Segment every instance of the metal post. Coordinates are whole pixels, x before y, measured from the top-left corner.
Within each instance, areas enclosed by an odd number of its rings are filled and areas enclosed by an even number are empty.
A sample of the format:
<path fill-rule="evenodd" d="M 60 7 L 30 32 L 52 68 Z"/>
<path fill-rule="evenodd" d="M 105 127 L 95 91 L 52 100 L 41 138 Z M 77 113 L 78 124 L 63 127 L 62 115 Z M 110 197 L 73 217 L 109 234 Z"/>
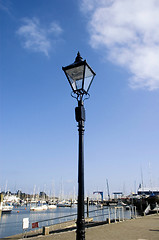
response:
<path fill-rule="evenodd" d="M 130 219 L 132 219 L 132 208 L 131 206 L 129 212 L 130 210 Z"/>
<path fill-rule="evenodd" d="M 157 214 L 158 216 L 158 205 L 156 201 Z"/>
<path fill-rule="evenodd" d="M 119 223 L 121 218 L 120 217 L 121 208 L 119 206 Z"/>
<path fill-rule="evenodd" d="M 122 206 L 122 216 L 124 222 L 124 208 Z"/>
<path fill-rule="evenodd" d="M 87 219 L 89 216 L 89 197 L 87 197 Z"/>
<path fill-rule="evenodd" d="M 115 224 L 116 222 L 116 207 L 114 208 L 115 212 Z"/>
<path fill-rule="evenodd" d="M 78 169 L 78 201 L 77 220 L 77 224 L 76 239 L 79 240 L 85 240 L 85 227 L 84 208 L 84 129 L 85 113 L 85 109 L 84 109 L 82 100 L 78 101 L 78 108 L 77 106 L 75 110 L 76 114 L 76 121 L 78 122 L 79 140 L 79 150 Z"/>
<path fill-rule="evenodd" d="M 108 213 L 109 219 L 108 220 L 108 224 L 110 224 L 110 208 L 108 206 Z"/>

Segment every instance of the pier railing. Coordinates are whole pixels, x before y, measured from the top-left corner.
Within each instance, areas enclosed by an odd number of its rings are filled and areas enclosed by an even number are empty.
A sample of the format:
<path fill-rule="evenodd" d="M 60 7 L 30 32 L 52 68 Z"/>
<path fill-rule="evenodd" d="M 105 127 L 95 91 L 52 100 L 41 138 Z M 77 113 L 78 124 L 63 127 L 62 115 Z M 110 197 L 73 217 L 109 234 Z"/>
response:
<path fill-rule="evenodd" d="M 98 208 L 94 210 L 88 211 L 85 212 L 85 215 L 86 227 L 90 227 L 94 225 L 103 224 L 107 223 L 123 221 L 127 219 L 137 218 L 136 217 L 137 215 L 135 206 L 131 206 L 127 211 L 123 206 L 117 206 L 115 207 L 106 207 Z M 30 226 L 29 231 L 31 230 L 31 226 L 35 226 L 36 229 L 35 234 L 42 234 L 46 235 L 50 233 L 56 232 L 65 231 L 69 229 L 74 229 L 76 228 L 76 224 L 77 214 L 69 214 L 71 215 L 66 215 L 49 219 L 41 220 L 37 222 L 31 222 Z"/>
<path fill-rule="evenodd" d="M 76 208 L 74 208 L 69 210 L 73 213 L 71 214 L 60 215 L 56 217 L 46 218 L 47 214 L 46 212 L 39 214 L 38 213 L 34 214 L 30 213 L 30 212 L 23 209 L 16 211 L 15 209 L 11 215 L 5 216 L 5 215 L 1 218 L 9 218 L 11 217 L 10 221 L 6 222 L 5 221 L 1 222 L 0 227 L 0 235 L 6 236 L 10 234 L 20 234 L 24 233 L 28 236 L 40 235 L 43 234 L 48 235 L 46 234 L 57 232 L 69 230 L 76 229 L 76 218 L 77 220 Z M 117 222 L 136 217 L 136 207 L 130 207 L 127 211 L 124 207 L 118 206 L 104 206 L 100 208 L 93 206 L 95 207 L 90 206 L 85 213 L 85 217 L 86 227 L 91 227 L 95 225 L 104 224 L 113 222 Z M 19 221 L 14 221 L 15 214 L 19 214 Z M 23 219 L 18 211 L 25 211 L 22 213 Z M 63 213 L 66 211 L 59 211 L 58 215 Z M 53 211 L 50 216 L 55 214 Z M 11 228 L 14 231 L 10 231 Z M 39 218 L 43 217 L 43 219 Z M 13 218 L 12 216 L 13 213 Z"/>
<path fill-rule="evenodd" d="M 123 206 L 116 206 L 114 207 L 104 207 L 96 210 L 90 211 L 89 212 L 89 217 L 93 218 L 93 221 L 101 222 L 102 221 L 108 221 L 108 223 L 122 221 L 126 220 L 124 219 L 129 219 L 136 218 L 137 215 L 136 208 L 135 206 L 130 206 L 127 212 Z"/>

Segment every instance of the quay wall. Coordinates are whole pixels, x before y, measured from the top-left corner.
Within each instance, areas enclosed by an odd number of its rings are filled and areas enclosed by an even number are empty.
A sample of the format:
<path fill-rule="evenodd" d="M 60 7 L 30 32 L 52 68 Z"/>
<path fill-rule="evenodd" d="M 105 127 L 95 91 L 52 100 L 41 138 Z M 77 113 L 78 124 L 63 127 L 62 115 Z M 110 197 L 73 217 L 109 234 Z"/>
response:
<path fill-rule="evenodd" d="M 99 240 L 97 239 L 104 240 L 142 240 L 158 240 L 159 238 L 159 215 L 147 215 L 149 216 L 140 217 L 136 219 L 127 220 L 125 221 L 116 223 L 108 224 L 103 225 L 89 228 L 86 228 L 86 235 L 85 239 L 88 240 Z M 70 232 L 59 233 L 48 235 L 50 236 L 44 236 L 38 237 L 38 240 L 75 240 L 76 238 L 76 234 L 75 230 Z M 33 237 L 32 240 L 36 240 Z"/>

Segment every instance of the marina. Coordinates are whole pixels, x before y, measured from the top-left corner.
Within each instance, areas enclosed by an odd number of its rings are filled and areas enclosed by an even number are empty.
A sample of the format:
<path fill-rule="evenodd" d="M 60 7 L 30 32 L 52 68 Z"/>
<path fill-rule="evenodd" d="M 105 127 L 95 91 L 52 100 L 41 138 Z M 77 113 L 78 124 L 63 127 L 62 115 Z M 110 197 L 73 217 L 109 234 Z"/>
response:
<path fill-rule="evenodd" d="M 56 198 L 52 198 L 43 193 L 35 195 L 34 196 L 17 192 L 17 194 L 8 193 L 0 194 L 1 198 L 0 209 L 1 214 L 0 225 L 0 238 L 3 238 L 25 233 L 29 238 L 33 235 L 45 235 L 60 232 L 67 228 L 72 230 L 76 230 L 77 212 L 78 201 L 71 199 L 67 200 Z M 84 211 L 86 226 L 86 228 L 105 224 L 116 223 L 127 220 L 136 218 L 140 216 L 157 213 L 158 215 L 159 209 L 158 205 L 159 203 L 158 192 L 142 189 L 140 189 L 136 194 L 132 194 L 128 196 L 124 196 L 121 192 L 115 192 L 113 198 L 112 196 L 107 199 L 103 198 L 103 192 L 93 192 L 101 195 L 101 198 L 96 195 L 94 199 L 85 198 L 84 207 L 85 207 Z"/>
<path fill-rule="evenodd" d="M 0 234 L 1 238 L 23 233 L 23 229 L 22 224 L 24 218 L 28 218 L 29 220 L 29 227 L 26 232 L 33 230 L 32 227 L 34 223 L 38 223 L 38 227 L 39 229 L 45 227 L 43 226 L 48 226 L 57 224 L 61 224 L 65 222 L 73 220 L 74 222 L 76 221 L 77 209 L 77 205 L 73 205 L 72 207 L 57 207 L 57 208 L 38 211 L 30 211 L 30 206 L 24 206 L 15 208 L 15 206 L 13 209 L 11 213 L 6 214 L 6 213 L 1 215 Z M 122 210 L 120 206 L 117 210 L 115 206 L 115 208 L 105 207 L 99 209 L 96 205 L 93 205 L 89 206 L 89 213 L 87 213 L 86 208 L 85 206 L 86 217 L 89 216 L 93 221 L 97 222 L 106 221 L 109 217 L 110 212 L 111 214 L 111 220 L 115 219 L 115 215 L 117 220 L 119 217 L 122 221 L 123 217 L 125 219 L 129 219 L 133 216 L 129 214 L 131 213 L 125 209 Z M 119 211 L 120 209 L 120 214 L 119 216 Z"/>
<path fill-rule="evenodd" d="M 129 218 L 125 220 L 121 219 L 111 224 L 109 224 L 106 222 L 95 224 L 86 224 L 86 239 L 89 240 L 103 239 L 104 240 L 128 240 L 145 239 L 158 240 L 159 234 L 158 236 L 159 226 L 158 228 L 159 214 L 151 214 L 153 215 L 143 216 L 144 217 L 139 216 L 136 218 Z M 31 240 L 46 240 L 44 239 L 51 240 L 51 239 L 58 240 L 65 240 L 69 239 L 71 240 L 75 239 L 76 235 L 75 226 L 75 220 L 70 222 L 68 219 L 66 223 L 55 224 L 54 226 L 46 227 L 44 231 L 39 229 L 35 231 L 40 233 L 39 234 L 35 234 L 27 232 L 27 233 L 23 232 L 22 234 L 11 235 L 7 238 L 14 239 L 21 239 L 25 237 L 29 238 Z M 61 215 L 65 213 L 64 209 L 67 211 L 74 208 L 59 208 Z M 64 229 L 61 231 L 56 231 L 57 227 L 59 228 L 59 226 Z M 5 217 L 11 217 L 11 214 L 4 214 Z M 73 231 L 66 230 L 69 225 Z M 13 222 L 10 222 L 7 227 L 9 228 Z M 28 216 L 27 210 L 23 216 Z M 1 235 L 1 239 L 6 237 Z M 40 214 L 34 212 L 35 215 Z M 18 219 L 21 215 L 17 215 Z M 91 222 L 93 218 L 89 218 Z M 34 220 L 37 219 L 34 215 Z M 12 214 L 14 214 L 14 209 Z M 15 214 L 14 217 L 16 220 Z"/>
<path fill-rule="evenodd" d="M 76 212 L 77 209 L 76 206 L 72 208 L 60 208 L 50 209 L 39 211 L 30 211 L 30 205 L 26 206 L 14 207 L 11 213 L 6 213 L 1 215 L 0 224 L 0 238 L 5 237 L 12 235 L 18 234 L 23 232 L 22 221 L 23 223 L 23 218 L 29 218 L 30 226 L 30 231 L 32 228 L 31 223 L 32 223 L 44 220 L 49 219 L 56 217 L 60 217 L 65 215 L 69 215 Z M 55 223 L 57 222 L 56 220 Z M 40 228 L 40 223 L 39 226 Z"/>

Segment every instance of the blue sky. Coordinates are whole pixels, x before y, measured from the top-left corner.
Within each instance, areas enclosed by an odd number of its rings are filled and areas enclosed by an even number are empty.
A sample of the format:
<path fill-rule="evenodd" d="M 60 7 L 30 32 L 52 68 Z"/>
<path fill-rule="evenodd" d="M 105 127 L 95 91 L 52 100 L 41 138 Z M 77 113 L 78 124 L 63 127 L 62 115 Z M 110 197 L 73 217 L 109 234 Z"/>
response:
<path fill-rule="evenodd" d="M 96 77 L 90 88 L 90 99 L 85 102 L 86 113 L 85 134 L 85 194 L 91 196 L 93 191 L 100 190 L 106 195 L 106 179 L 108 179 L 110 191 L 123 191 L 128 194 L 136 189 L 141 182 L 141 170 L 143 174 L 144 186 L 159 187 L 158 171 L 159 167 L 159 126 L 159 29 L 159 2 L 154 0 L 128 1 L 120 0 L 85 0 L 79 1 L 67 0 L 4 0 L 0 0 L 0 21 L 1 25 L 0 32 L 0 163 L 1 167 L 0 182 L 1 190 L 7 189 L 13 191 L 20 189 L 25 192 L 42 191 L 53 192 L 53 185 L 55 194 L 59 195 L 62 189 L 64 195 L 73 195 L 77 190 L 77 172 L 78 138 L 77 124 L 74 115 L 74 109 L 77 105 L 77 101 L 70 96 L 71 90 L 61 67 L 71 64 L 79 51 L 96 73 Z"/>

